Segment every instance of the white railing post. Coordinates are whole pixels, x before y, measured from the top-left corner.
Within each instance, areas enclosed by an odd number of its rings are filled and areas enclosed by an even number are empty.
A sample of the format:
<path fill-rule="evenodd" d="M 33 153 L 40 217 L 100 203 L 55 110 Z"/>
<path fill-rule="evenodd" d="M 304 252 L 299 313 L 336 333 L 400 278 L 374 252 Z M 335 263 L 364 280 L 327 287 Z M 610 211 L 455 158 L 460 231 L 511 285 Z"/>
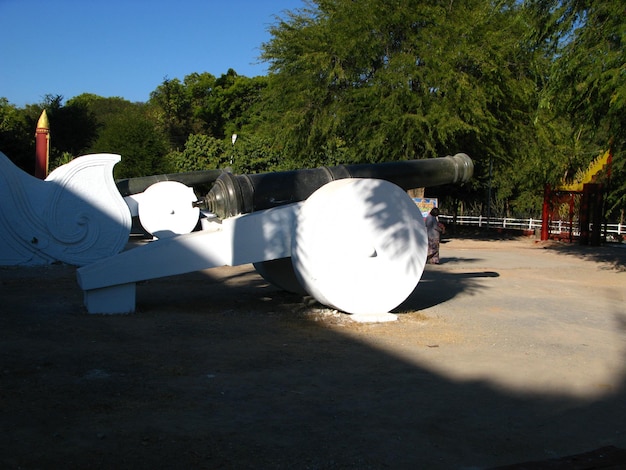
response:
<path fill-rule="evenodd" d="M 493 218 L 489 219 L 484 216 L 480 215 L 478 216 L 458 216 L 456 223 L 460 225 L 465 225 L 483 227 L 483 226 L 509 228 L 522 230 L 526 228 L 531 231 L 542 228 L 542 220 L 530 218 L 528 219 L 502 218 Z M 570 221 L 557 220 L 550 223 L 550 231 L 561 233 L 565 230 L 570 231 Z M 626 234 L 626 224 L 622 223 L 617 223 L 613 224 L 607 224 L 607 233 L 613 233 L 619 236 Z M 441 215 L 442 219 L 450 223 L 452 222 L 452 216 Z M 573 234 L 579 236 L 579 231 L 577 227 L 572 226 Z"/>

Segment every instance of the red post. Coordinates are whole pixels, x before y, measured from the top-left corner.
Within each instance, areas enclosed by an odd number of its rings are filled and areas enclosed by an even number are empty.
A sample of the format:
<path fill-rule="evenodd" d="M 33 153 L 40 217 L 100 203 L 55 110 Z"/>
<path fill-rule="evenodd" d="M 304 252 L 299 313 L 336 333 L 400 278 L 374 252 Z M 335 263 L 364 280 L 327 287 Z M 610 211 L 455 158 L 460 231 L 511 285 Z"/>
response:
<path fill-rule="evenodd" d="M 544 197 L 542 211 L 542 218 L 541 239 L 542 241 L 550 239 L 549 238 L 550 229 L 549 231 L 550 216 L 550 208 L 551 192 L 551 188 L 549 184 L 546 184 L 544 190 Z"/>
<path fill-rule="evenodd" d="M 37 124 L 35 136 L 36 140 L 36 151 L 35 174 L 35 178 L 44 179 L 48 176 L 49 152 L 50 128 L 48 118 L 45 109 L 42 112 Z"/>

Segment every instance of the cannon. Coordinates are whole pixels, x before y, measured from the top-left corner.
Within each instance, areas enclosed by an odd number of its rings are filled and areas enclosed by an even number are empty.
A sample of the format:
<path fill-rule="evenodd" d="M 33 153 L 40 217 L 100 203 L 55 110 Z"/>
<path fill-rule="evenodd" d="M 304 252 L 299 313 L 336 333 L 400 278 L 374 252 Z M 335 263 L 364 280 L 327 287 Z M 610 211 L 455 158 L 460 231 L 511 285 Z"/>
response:
<path fill-rule="evenodd" d="M 244 175 L 235 175 L 225 172 L 218 175 L 211 173 L 216 177 L 215 185 L 205 198 L 209 210 L 223 218 L 270 208 L 307 199 L 315 191 L 324 185 L 336 180 L 350 178 L 371 178 L 389 181 L 405 190 L 423 187 L 466 182 L 471 178 L 473 171 L 473 161 L 465 154 L 433 159 L 415 160 L 374 164 L 359 164 L 260 174 Z"/>
<path fill-rule="evenodd" d="M 262 174 L 238 175 L 222 170 L 153 176 L 113 182 L 112 169 L 122 157 L 110 153 L 81 156 L 55 170 L 43 181 L 24 173 L 0 153 L 0 265 L 41 265 L 60 261 L 77 266 L 77 282 L 84 292 L 84 302 L 88 313 L 134 313 L 136 282 L 222 266 L 233 266 L 251 263 L 265 279 L 280 288 L 311 296 L 322 304 L 356 316 L 386 319 L 413 292 L 423 274 L 428 244 L 422 215 L 406 191 L 411 188 L 462 183 L 472 178 L 473 162 L 466 154 L 438 158 L 387 163 L 347 165 Z M 153 238 L 148 243 L 128 244 L 134 216 Z M 199 198 L 195 188 L 212 186 L 206 195 Z"/>
<path fill-rule="evenodd" d="M 180 183 L 189 186 L 193 186 L 213 183 L 226 170 L 203 170 L 197 171 L 174 173 L 121 179 L 115 182 L 118 190 L 122 196 L 129 196 L 143 192 L 151 186 L 159 182 L 172 181 Z"/>
<path fill-rule="evenodd" d="M 426 260 L 428 243 L 422 215 L 405 190 L 414 188 L 467 182 L 473 174 L 473 161 L 465 154 L 438 158 L 376 164 L 358 164 L 261 174 L 235 175 L 224 170 L 205 174 L 214 183 L 208 194 L 199 198 L 181 182 L 167 176 L 141 193 L 127 196 L 138 208 L 129 203 L 133 215 L 140 214 L 142 206 L 150 207 L 151 223 L 156 226 L 154 241 L 82 267 L 77 270 L 78 283 L 84 291 L 86 309 L 92 313 L 129 313 L 135 310 L 135 282 L 221 266 L 233 266 L 251 263 L 267 281 L 283 289 L 311 296 L 322 304 L 353 315 L 385 317 L 411 294 L 421 278 Z M 180 219 L 186 219 L 186 228 L 180 231 Z M 195 224 L 201 218 L 200 230 Z"/>

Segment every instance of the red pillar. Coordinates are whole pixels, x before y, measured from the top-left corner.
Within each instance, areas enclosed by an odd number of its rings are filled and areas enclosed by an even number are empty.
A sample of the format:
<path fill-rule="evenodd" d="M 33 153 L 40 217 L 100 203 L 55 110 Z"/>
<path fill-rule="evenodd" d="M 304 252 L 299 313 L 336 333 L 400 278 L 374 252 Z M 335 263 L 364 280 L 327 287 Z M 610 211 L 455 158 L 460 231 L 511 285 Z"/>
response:
<path fill-rule="evenodd" d="M 48 174 L 49 152 L 50 127 L 47 115 L 45 109 L 42 112 L 37 124 L 35 136 L 36 138 L 36 152 L 35 177 L 41 179 L 45 179 Z"/>

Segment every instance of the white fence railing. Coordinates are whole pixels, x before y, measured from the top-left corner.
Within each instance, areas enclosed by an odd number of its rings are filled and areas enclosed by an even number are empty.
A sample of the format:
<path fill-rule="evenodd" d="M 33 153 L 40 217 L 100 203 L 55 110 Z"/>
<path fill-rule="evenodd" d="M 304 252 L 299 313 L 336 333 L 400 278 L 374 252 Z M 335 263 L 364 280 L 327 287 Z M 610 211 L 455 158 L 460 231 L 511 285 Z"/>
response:
<path fill-rule="evenodd" d="M 457 225 L 464 225 L 494 228 L 502 228 L 533 231 L 542 229 L 542 220 L 530 218 L 528 219 L 503 218 L 489 218 L 482 216 L 457 216 L 456 221 Z M 558 220 L 560 221 L 552 221 L 550 225 L 550 233 L 568 233 L 571 231 L 573 235 L 579 236 L 578 224 L 574 223 L 572 227 L 568 221 Z M 606 228 L 607 234 L 614 234 L 620 236 L 626 235 L 626 224 L 612 223 L 607 223 Z M 448 215 L 440 215 L 439 218 L 443 223 L 452 223 L 454 218 Z"/>

